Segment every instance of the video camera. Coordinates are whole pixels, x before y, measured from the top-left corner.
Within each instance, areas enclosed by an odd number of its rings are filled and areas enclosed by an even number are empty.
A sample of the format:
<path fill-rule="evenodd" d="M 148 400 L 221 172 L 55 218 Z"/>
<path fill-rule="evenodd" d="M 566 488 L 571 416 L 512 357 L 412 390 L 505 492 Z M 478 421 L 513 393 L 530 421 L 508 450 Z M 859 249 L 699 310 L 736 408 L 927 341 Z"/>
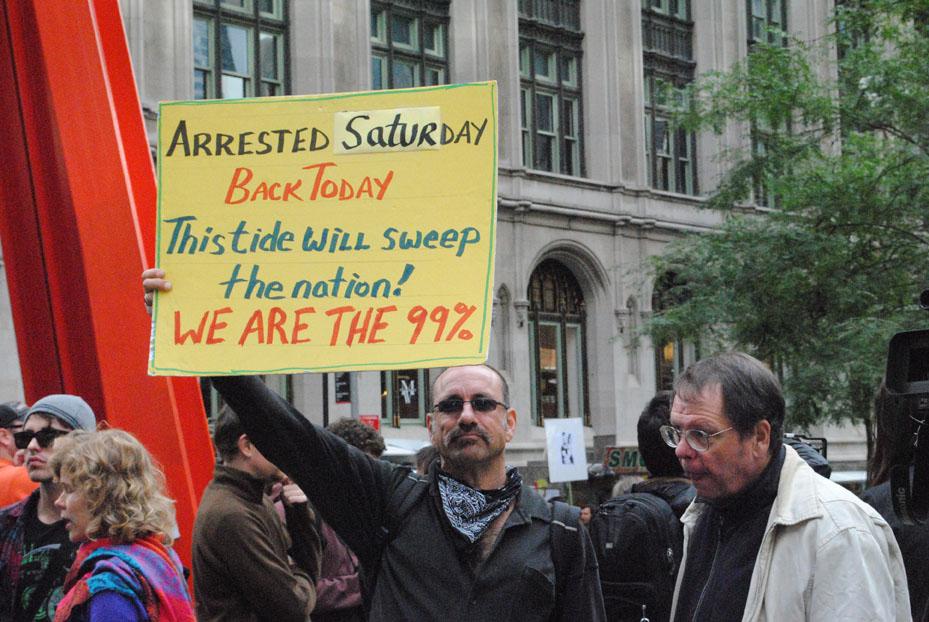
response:
<path fill-rule="evenodd" d="M 885 379 L 887 398 L 884 408 L 887 428 L 892 433 L 895 446 L 902 447 L 909 445 L 911 452 L 901 452 L 902 459 L 891 467 L 891 492 L 895 512 L 905 524 L 923 524 L 929 516 L 929 330 L 917 330 L 897 333 L 890 341 Z M 929 312 L 929 289 L 922 292 L 919 298 L 919 306 Z"/>

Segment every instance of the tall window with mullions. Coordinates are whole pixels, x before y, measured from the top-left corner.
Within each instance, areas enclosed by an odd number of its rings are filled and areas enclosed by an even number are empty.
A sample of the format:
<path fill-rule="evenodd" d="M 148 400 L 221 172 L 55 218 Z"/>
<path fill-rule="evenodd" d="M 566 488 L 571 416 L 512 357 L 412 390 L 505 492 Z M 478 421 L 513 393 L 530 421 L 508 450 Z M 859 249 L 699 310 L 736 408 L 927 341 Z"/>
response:
<path fill-rule="evenodd" d="M 527 168 L 576 176 L 584 175 L 582 132 L 583 127 L 582 104 L 582 45 L 584 36 L 580 29 L 580 0 L 520 0 L 518 7 L 519 15 L 519 68 L 521 80 L 520 101 L 523 165 Z"/>
<path fill-rule="evenodd" d="M 654 344 L 655 352 L 656 391 L 672 390 L 675 378 L 690 364 L 699 359 L 699 346 L 697 342 L 670 336 L 666 341 Z M 689 296 L 689 292 L 685 282 L 680 279 L 676 273 L 668 272 L 661 275 L 655 283 L 652 298 L 652 312 L 659 314 L 685 302 Z"/>
<path fill-rule="evenodd" d="M 583 293 L 575 277 L 565 265 L 555 259 L 547 259 L 539 264 L 532 273 L 528 290 L 529 305 L 529 332 L 531 387 L 533 418 L 537 425 L 542 425 L 545 418 L 582 417 L 586 426 L 590 424 L 587 381 L 586 314 Z"/>
<path fill-rule="evenodd" d="M 392 89 L 447 84 L 450 80 L 448 42 L 450 21 L 449 16 L 450 0 L 397 0 L 385 1 L 371 0 L 371 89 Z M 393 427 L 412 424 L 424 425 L 427 413 L 431 410 L 428 371 L 423 368 L 381 372 L 381 417 Z"/>
<path fill-rule="evenodd" d="M 284 95 L 288 92 L 287 58 L 287 39 L 288 29 L 286 0 L 194 0 L 193 40 L 194 68 L 194 99 L 237 98 Z"/>
<path fill-rule="evenodd" d="M 787 0 L 746 0 L 747 4 L 749 44 L 751 45 L 760 42 L 765 42 L 775 45 L 786 45 L 786 41 L 781 31 L 786 31 L 787 19 Z"/>
<path fill-rule="evenodd" d="M 391 89 L 446 84 L 450 82 L 448 43 L 449 19 L 449 0 L 394 0 L 390 2 L 371 1 L 371 68 L 373 89 Z"/>
<path fill-rule="evenodd" d="M 747 6 L 749 45 L 749 55 L 753 46 L 760 43 L 785 47 L 788 43 L 785 34 L 787 27 L 787 0 L 747 0 Z M 768 142 L 775 129 L 789 131 L 789 127 L 770 128 L 762 120 L 751 122 L 751 147 L 753 155 L 763 161 L 768 151 Z M 763 170 L 754 177 L 752 191 L 754 203 L 759 207 L 776 208 L 779 203 L 779 199 L 769 183 Z"/>
<path fill-rule="evenodd" d="M 673 127 L 672 116 L 674 108 L 684 103 L 685 87 L 693 81 L 696 64 L 693 58 L 693 23 L 691 19 L 689 0 L 644 0 L 642 13 L 644 97 L 646 152 L 649 184 L 652 188 L 694 196 L 698 191 L 696 180 L 696 133 Z"/>

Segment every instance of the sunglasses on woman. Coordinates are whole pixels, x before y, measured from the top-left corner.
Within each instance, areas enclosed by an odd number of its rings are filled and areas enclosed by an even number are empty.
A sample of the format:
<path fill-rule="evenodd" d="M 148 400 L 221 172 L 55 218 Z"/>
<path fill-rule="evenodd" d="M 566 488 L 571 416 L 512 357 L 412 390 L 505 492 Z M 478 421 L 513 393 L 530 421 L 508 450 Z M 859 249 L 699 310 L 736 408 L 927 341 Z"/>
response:
<path fill-rule="evenodd" d="M 26 449 L 34 438 L 41 449 L 45 449 L 52 445 L 56 439 L 71 432 L 67 430 L 59 430 L 51 427 L 47 427 L 37 431 L 26 430 L 13 433 L 15 446 L 19 449 Z"/>

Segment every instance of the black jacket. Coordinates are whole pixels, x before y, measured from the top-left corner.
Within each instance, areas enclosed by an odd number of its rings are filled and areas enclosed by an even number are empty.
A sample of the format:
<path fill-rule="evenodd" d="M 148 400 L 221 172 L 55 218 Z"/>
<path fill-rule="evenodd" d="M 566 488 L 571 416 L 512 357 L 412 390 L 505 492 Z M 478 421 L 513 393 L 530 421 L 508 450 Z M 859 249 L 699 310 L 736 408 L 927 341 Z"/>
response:
<path fill-rule="evenodd" d="M 888 481 L 866 490 L 860 498 L 876 509 L 891 527 L 901 551 L 908 584 L 912 616 L 914 621 L 929 622 L 929 569 L 929 524 L 915 525 L 906 525 L 895 515 L 891 497 L 890 482 Z"/>
<path fill-rule="evenodd" d="M 369 619 L 390 621 L 409 620 L 475 621 L 486 620 L 534 620 L 595 621 L 604 619 L 595 555 L 585 530 L 578 531 L 579 545 L 562 597 L 557 600 L 551 548 L 551 509 L 531 488 L 524 486 L 493 551 L 484 563 L 474 566 L 476 550 L 452 530 L 442 512 L 434 477 L 422 479 L 405 468 L 372 458 L 310 422 L 255 377 L 221 377 L 212 382 L 237 414 L 253 444 L 302 488 L 325 519 L 356 554 L 365 569 L 377 568 Z"/>

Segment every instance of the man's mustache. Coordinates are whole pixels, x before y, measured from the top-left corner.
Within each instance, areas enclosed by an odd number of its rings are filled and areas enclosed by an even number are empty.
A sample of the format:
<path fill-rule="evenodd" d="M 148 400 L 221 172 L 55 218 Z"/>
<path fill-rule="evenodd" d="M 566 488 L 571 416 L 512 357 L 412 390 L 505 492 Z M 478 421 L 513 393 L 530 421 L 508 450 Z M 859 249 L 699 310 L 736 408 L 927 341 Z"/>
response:
<path fill-rule="evenodd" d="M 486 432 L 477 427 L 465 428 L 458 427 L 449 432 L 446 438 L 446 443 L 449 444 L 454 442 L 462 436 L 472 434 L 477 435 L 489 445 L 490 439 Z"/>

